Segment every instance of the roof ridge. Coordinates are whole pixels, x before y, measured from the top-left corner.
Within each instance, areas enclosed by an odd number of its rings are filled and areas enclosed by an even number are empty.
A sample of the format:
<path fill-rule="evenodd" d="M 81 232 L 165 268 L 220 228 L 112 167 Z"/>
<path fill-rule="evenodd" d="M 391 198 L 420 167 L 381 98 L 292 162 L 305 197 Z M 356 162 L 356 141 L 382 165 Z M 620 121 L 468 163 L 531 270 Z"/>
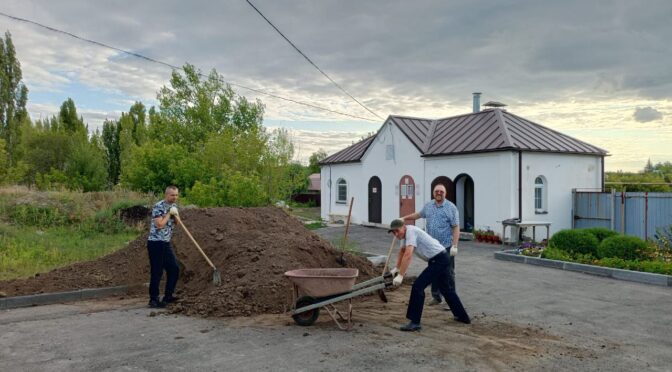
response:
<path fill-rule="evenodd" d="M 431 144 L 439 120 L 433 120 L 431 124 L 423 145 L 422 154 L 422 155 L 426 154 Z"/>
<path fill-rule="evenodd" d="M 417 117 L 413 116 L 401 115 L 392 115 L 392 114 L 388 116 L 392 118 L 403 118 L 414 119 L 431 121 L 435 119 Z"/>
<path fill-rule="evenodd" d="M 515 147 L 510 133 L 503 117 L 502 110 L 496 109 L 493 110 L 497 119 L 499 123 L 499 127 L 503 134 L 504 134 L 506 143 L 505 142 L 506 147 Z"/>

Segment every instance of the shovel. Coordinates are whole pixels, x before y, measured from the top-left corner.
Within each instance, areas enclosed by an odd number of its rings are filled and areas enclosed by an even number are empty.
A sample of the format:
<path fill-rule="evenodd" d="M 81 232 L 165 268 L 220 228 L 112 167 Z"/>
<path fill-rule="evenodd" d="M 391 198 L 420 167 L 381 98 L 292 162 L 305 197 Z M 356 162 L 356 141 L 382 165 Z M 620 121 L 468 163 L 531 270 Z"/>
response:
<path fill-rule="evenodd" d="M 216 285 L 221 285 L 221 276 L 219 271 L 212 262 L 207 256 L 204 252 L 200 246 L 193 237 L 178 215 L 175 215 L 175 217 L 181 227 L 198 249 L 207 262 L 213 269 L 213 277 L 212 282 Z"/>
<path fill-rule="evenodd" d="M 392 252 L 396 241 L 396 237 L 393 237 L 392 242 L 390 246 L 385 264 L 383 268 L 382 274 L 383 278 L 385 278 Z M 388 301 L 387 297 L 384 291 L 384 289 L 378 289 L 378 294 L 380 298 L 383 302 L 387 303 Z"/>

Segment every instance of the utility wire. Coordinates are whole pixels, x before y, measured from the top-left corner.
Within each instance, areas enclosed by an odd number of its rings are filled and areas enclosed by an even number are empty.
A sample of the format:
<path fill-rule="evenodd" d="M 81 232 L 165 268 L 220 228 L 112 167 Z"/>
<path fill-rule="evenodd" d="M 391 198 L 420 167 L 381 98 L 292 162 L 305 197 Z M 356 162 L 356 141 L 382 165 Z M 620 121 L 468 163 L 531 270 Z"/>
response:
<path fill-rule="evenodd" d="M 363 104 L 341 86 L 319 67 L 304 53 L 288 38 L 249 0 L 245 0 L 263 19 L 303 57 L 324 76 L 339 89 L 358 104 L 370 113 L 383 121 L 383 118 Z"/>
<path fill-rule="evenodd" d="M 53 32 L 63 34 L 73 38 L 105 48 L 113 50 L 153 63 L 159 64 L 170 68 L 174 70 L 180 70 L 184 71 L 183 67 L 176 66 L 166 62 L 137 53 L 126 50 L 87 38 L 81 37 L 72 33 L 39 23 L 31 20 L 10 15 L 0 11 L 0 15 L 13 20 L 30 24 L 46 29 Z M 326 108 L 315 104 L 304 102 L 281 96 L 258 89 L 245 86 L 240 84 L 228 82 L 219 77 L 219 81 L 226 84 L 278 99 L 309 107 L 319 110 L 353 118 L 374 122 L 378 121 L 369 118 L 342 112 Z M 202 73 L 198 73 L 200 77 L 208 77 Z"/>

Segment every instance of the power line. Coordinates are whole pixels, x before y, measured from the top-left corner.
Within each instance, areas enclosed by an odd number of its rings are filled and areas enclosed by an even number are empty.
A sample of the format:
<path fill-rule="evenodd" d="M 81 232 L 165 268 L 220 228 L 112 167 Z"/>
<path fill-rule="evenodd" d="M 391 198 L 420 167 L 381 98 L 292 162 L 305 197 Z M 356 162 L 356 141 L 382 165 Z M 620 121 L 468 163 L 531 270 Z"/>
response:
<path fill-rule="evenodd" d="M 0 11 L 0 15 L 13 20 L 30 24 L 46 29 L 53 32 L 63 34 L 73 38 L 105 48 L 113 50 L 153 63 L 159 64 L 170 68 L 174 70 L 180 70 L 184 71 L 184 68 L 153 58 L 137 53 L 126 50 L 104 43 L 82 37 L 72 33 L 49 26 L 43 24 L 35 21 L 10 15 Z M 249 87 L 236 83 L 228 82 L 219 77 L 220 82 L 278 99 L 313 108 L 319 110 L 353 118 L 374 122 L 377 122 L 377 120 L 338 111 L 310 103 L 304 102 L 281 96 L 258 89 Z M 202 73 L 197 73 L 201 77 L 208 77 Z"/>
<path fill-rule="evenodd" d="M 383 121 L 383 118 L 363 104 L 347 91 L 320 68 L 288 38 L 249 0 L 245 0 L 263 19 L 303 57 L 324 76 L 338 88 L 358 104 L 366 110 Z"/>

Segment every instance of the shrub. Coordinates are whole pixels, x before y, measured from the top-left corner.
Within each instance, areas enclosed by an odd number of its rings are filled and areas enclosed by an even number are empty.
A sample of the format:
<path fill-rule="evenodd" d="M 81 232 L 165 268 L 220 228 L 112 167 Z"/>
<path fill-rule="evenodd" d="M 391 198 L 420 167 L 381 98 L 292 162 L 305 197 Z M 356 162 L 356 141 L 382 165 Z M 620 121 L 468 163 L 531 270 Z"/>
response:
<path fill-rule="evenodd" d="M 560 249 L 552 247 L 548 247 L 542 251 L 541 256 L 543 258 L 555 260 L 567 261 L 571 261 L 572 257 L 566 252 Z"/>
<path fill-rule="evenodd" d="M 594 227 L 592 228 L 588 228 L 582 229 L 580 230 L 588 232 L 593 235 L 598 239 L 598 243 L 600 243 L 605 239 L 609 237 L 619 235 L 619 233 L 617 232 L 604 227 Z"/>
<path fill-rule="evenodd" d="M 592 234 L 583 230 L 566 230 L 562 230 L 554 234 L 548 245 L 573 254 L 589 254 L 594 256 L 597 250 L 598 242 L 597 238 Z"/>
<path fill-rule="evenodd" d="M 613 236 L 605 239 L 598 247 L 597 254 L 599 258 L 620 258 L 626 260 L 633 260 L 647 257 L 648 245 L 642 240 L 635 236 Z"/>

